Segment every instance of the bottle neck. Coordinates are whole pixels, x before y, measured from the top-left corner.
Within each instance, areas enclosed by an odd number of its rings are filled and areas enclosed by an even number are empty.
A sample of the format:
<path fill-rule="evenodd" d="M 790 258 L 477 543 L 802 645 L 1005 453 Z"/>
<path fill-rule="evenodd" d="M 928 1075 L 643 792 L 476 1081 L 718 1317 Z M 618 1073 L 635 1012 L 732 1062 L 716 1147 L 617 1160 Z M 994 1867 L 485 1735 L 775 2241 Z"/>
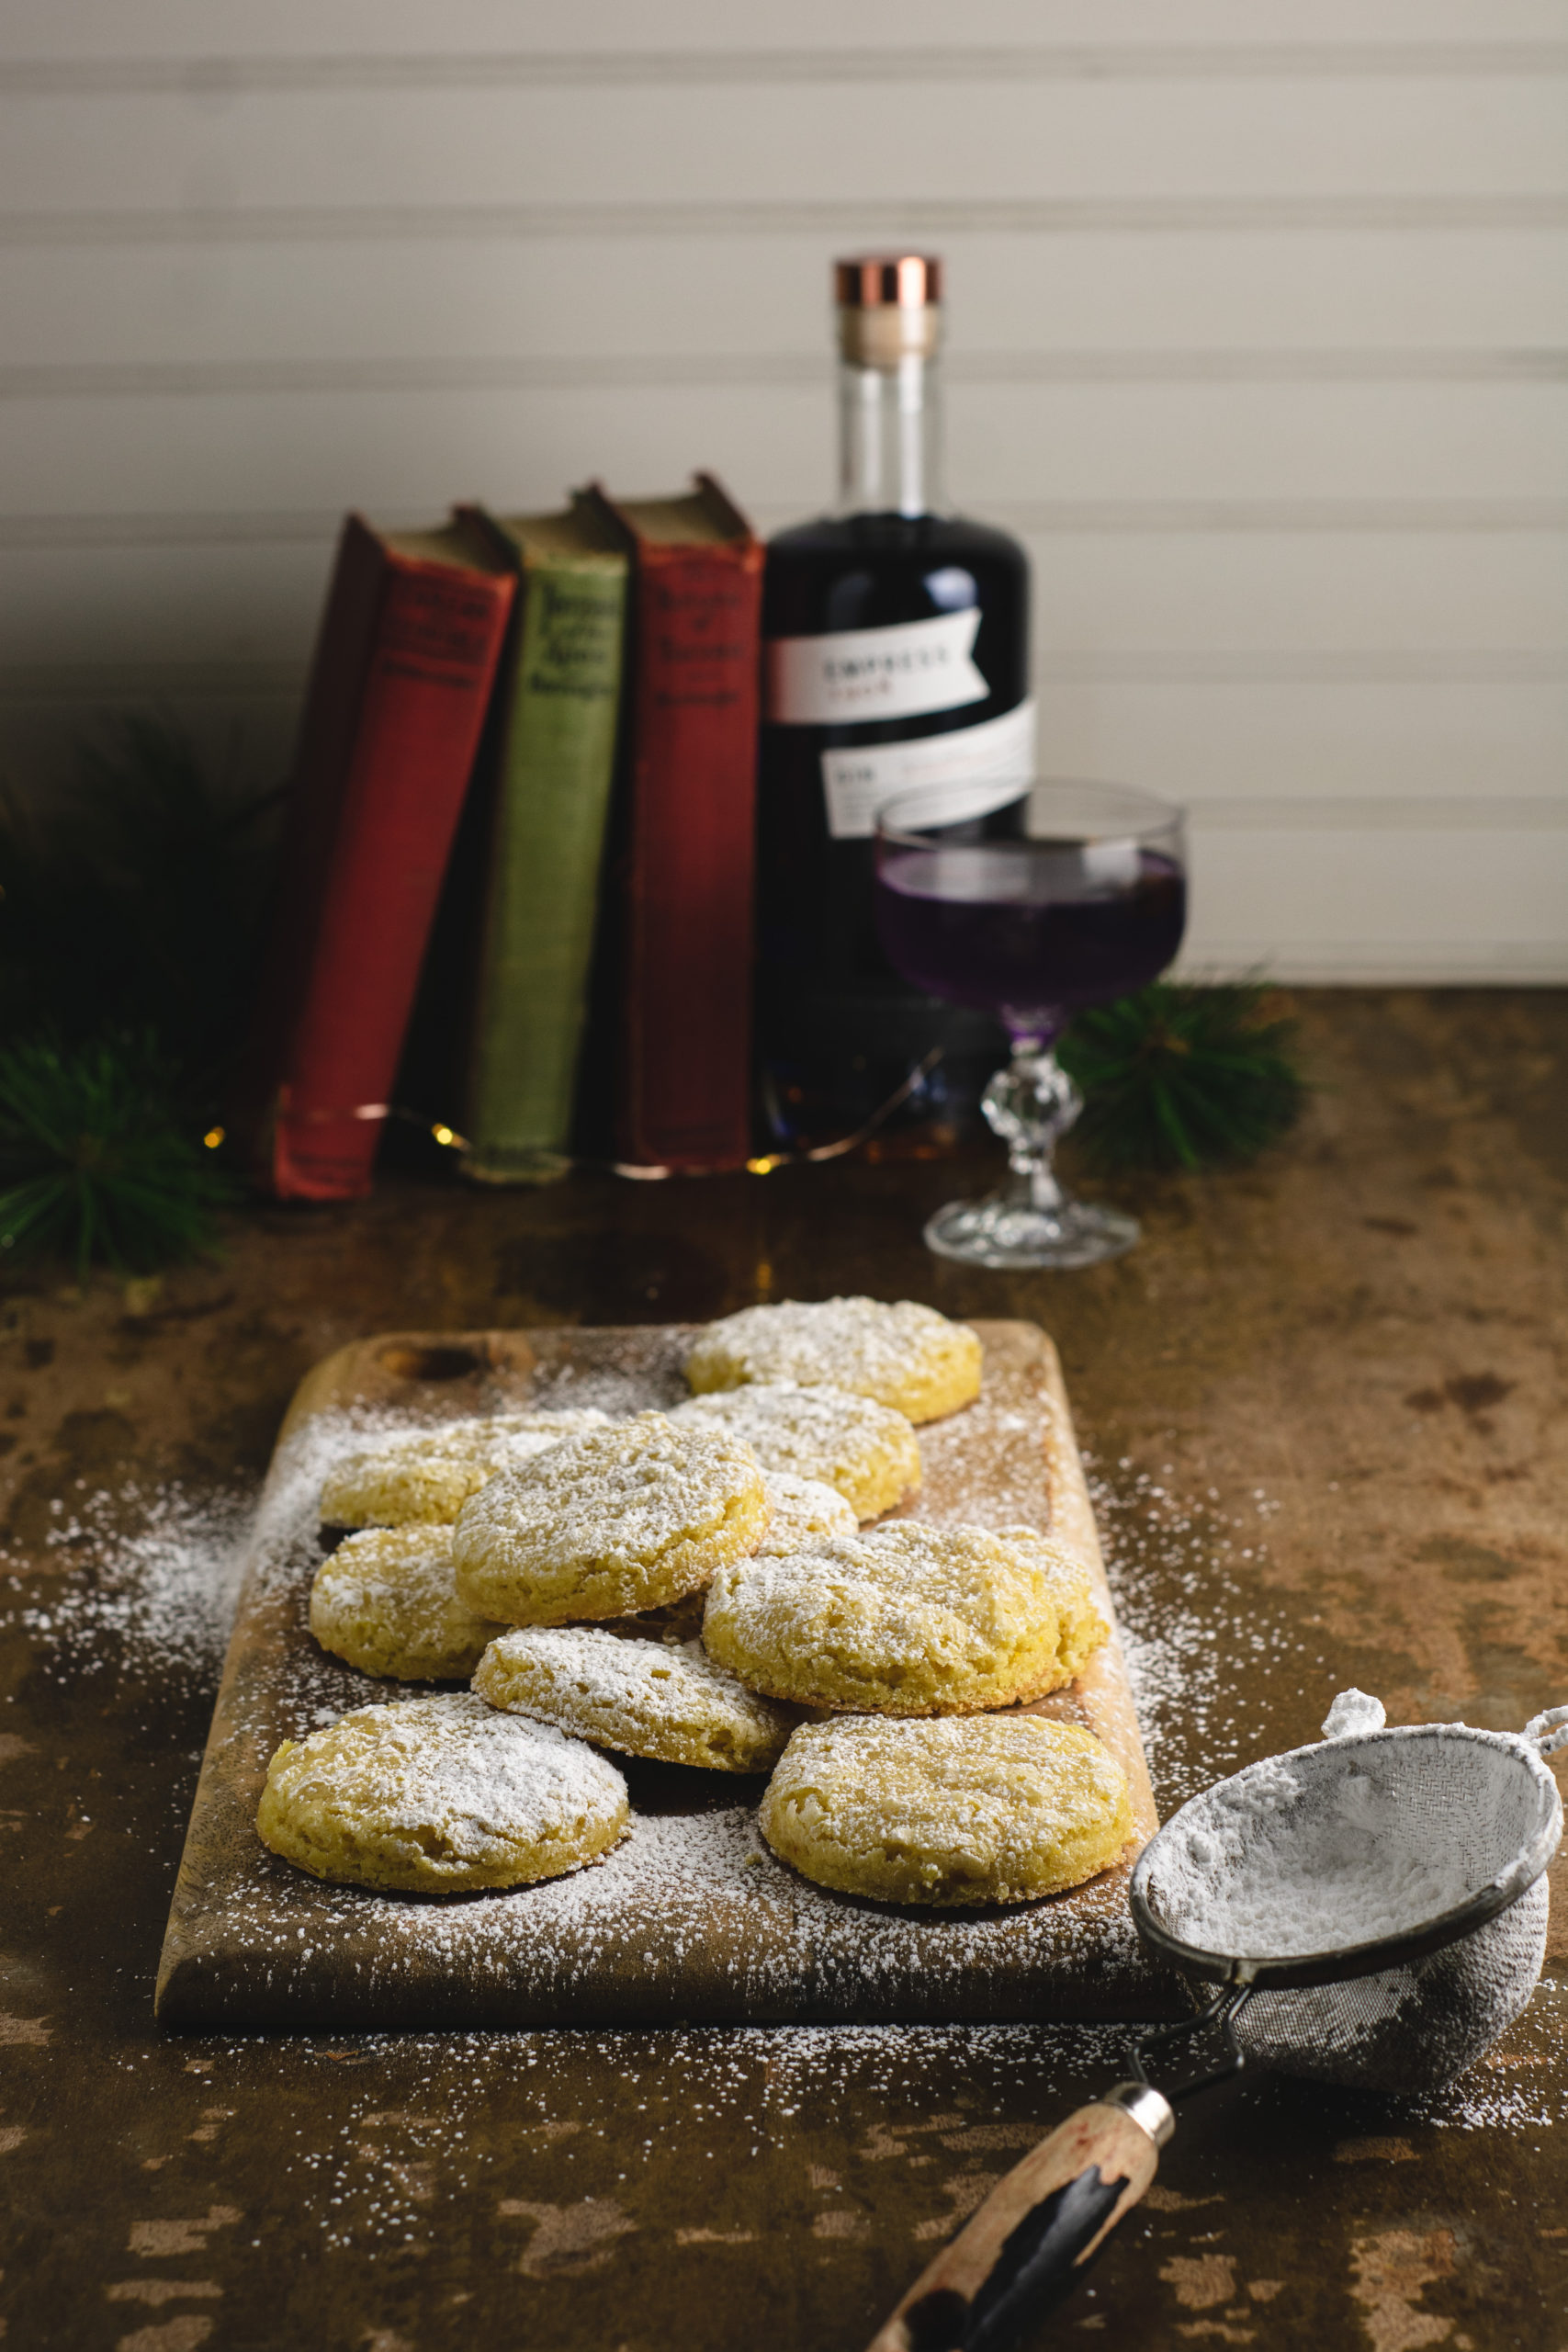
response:
<path fill-rule="evenodd" d="M 835 512 L 840 516 L 895 514 L 911 517 L 939 513 L 944 509 L 939 385 L 935 362 L 922 356 L 905 353 L 890 366 L 867 366 L 847 358 L 840 366 L 840 488 Z"/>

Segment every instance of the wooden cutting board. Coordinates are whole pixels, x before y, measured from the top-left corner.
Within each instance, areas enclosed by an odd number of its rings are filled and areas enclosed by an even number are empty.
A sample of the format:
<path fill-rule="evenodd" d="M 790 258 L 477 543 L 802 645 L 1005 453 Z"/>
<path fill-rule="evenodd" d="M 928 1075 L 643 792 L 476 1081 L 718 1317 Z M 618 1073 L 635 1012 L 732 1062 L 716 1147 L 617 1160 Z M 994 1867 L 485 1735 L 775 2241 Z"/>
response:
<path fill-rule="evenodd" d="M 1038 1711 L 1089 1724 L 1121 1761 L 1132 1787 L 1137 1837 L 1122 1861 L 1087 1886 L 1032 1905 L 974 1914 L 918 1914 L 817 1889 L 773 1858 L 754 1829 L 757 1781 L 623 1758 L 635 1815 L 631 1834 L 603 1864 L 538 1886 L 435 1901 L 321 1884 L 265 1850 L 253 1826 L 267 1763 L 276 1747 L 352 1708 L 409 1689 L 375 1681 L 321 1651 L 307 1629 L 308 1589 L 323 1551 L 315 1507 L 325 1464 L 371 1431 L 527 1404 L 632 1409 L 678 1401 L 688 1327 L 384 1335 L 344 1348 L 306 1376 L 286 1419 L 265 1489 L 164 1945 L 155 2008 L 167 2027 L 459 2028 L 550 2024 L 1129 2018 L 1177 2012 L 1170 1984 L 1145 1957 L 1126 1911 L 1126 1878 L 1156 1818 L 1119 1636 L 1097 1655 L 1074 1690 L 1034 1703 Z M 974 1407 L 920 1430 L 924 1488 L 906 1515 L 929 1521 L 1043 1526 L 1093 1560 L 1103 1612 L 1115 1621 L 1055 1347 L 1031 1323 L 978 1323 L 985 1350 L 985 1390 Z"/>

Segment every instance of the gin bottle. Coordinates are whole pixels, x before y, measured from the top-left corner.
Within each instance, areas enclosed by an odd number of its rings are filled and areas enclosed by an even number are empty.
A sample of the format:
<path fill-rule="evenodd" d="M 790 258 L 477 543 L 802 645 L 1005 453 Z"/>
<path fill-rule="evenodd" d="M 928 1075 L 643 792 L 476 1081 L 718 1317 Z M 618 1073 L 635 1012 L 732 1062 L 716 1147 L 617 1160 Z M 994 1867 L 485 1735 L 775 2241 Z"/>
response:
<path fill-rule="evenodd" d="M 981 814 L 1017 797 L 1033 775 L 1033 707 L 1028 696 L 1028 559 L 1008 534 L 950 513 L 942 492 L 938 360 L 942 332 L 941 263 L 926 256 L 861 257 L 837 264 L 840 426 L 839 497 L 830 514 L 779 533 L 767 548 L 763 607 L 764 686 L 758 831 L 759 1029 L 766 1113 L 778 1141 L 812 1145 L 854 1131 L 939 1047 L 942 1057 L 906 1103 L 902 1124 L 937 1132 L 959 1123 L 998 1059 L 999 1034 L 988 1020 L 922 994 L 896 976 L 878 946 L 873 921 L 873 839 L 877 808 L 899 790 L 930 788 L 933 821 Z"/>

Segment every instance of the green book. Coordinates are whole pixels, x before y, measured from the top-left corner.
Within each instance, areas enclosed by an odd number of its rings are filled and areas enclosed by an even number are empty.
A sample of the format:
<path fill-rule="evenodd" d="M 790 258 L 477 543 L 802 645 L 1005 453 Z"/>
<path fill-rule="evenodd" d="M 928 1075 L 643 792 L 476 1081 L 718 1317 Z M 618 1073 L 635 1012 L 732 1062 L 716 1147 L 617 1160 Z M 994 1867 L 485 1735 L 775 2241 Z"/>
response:
<path fill-rule="evenodd" d="M 465 1172 L 498 1183 L 549 1181 L 566 1169 L 578 1058 L 582 1036 L 618 718 L 627 582 L 627 559 L 611 526 L 581 499 L 566 513 L 544 516 L 484 516 L 520 570 L 519 614 L 502 722 L 467 1091 Z"/>

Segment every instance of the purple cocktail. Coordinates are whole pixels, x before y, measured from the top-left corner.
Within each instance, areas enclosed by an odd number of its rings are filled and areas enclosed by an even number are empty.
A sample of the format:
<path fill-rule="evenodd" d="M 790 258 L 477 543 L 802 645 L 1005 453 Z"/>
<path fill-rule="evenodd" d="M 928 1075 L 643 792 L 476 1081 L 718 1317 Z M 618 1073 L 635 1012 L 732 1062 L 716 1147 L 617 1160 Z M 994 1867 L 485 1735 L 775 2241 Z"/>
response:
<path fill-rule="evenodd" d="M 1074 1012 L 1145 986 L 1173 960 L 1184 932 L 1186 892 L 1180 812 L 1146 796 L 1107 786 L 1037 785 L 1027 799 L 964 821 L 933 808 L 930 795 L 908 794 L 889 803 L 879 817 L 875 905 L 878 938 L 897 970 L 925 991 L 998 1017 L 1013 1037 L 1013 1060 L 987 1087 L 983 1106 L 993 1128 L 1009 1141 L 1011 1179 L 1003 1193 L 980 1203 L 950 1204 L 928 1223 L 925 1238 L 939 1254 L 988 1266 L 1081 1266 L 1121 1252 L 1137 1240 L 1137 1222 L 1118 1211 L 1076 1202 L 1064 1193 L 1051 1167 L 1054 1144 L 1078 1114 L 1078 1096 L 1050 1049 Z"/>
<path fill-rule="evenodd" d="M 998 1013 L 1011 1034 L 1043 1039 L 1057 1034 L 1071 1012 L 1131 992 L 1156 978 L 1174 958 L 1185 922 L 1186 884 L 1179 864 L 1159 851 L 1116 843 L 1110 856 L 1029 842 L 1015 855 L 1005 843 L 974 856 L 960 849 L 886 847 L 879 864 L 875 916 L 883 947 L 902 974 L 931 993 L 976 1010 Z"/>

